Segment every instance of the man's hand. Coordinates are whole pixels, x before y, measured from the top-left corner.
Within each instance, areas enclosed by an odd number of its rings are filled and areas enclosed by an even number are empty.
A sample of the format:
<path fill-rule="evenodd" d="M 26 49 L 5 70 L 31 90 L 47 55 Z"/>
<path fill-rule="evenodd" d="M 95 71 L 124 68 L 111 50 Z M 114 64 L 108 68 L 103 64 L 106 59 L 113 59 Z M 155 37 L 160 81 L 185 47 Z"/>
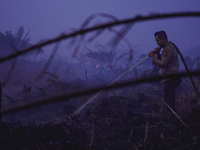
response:
<path fill-rule="evenodd" d="M 156 54 L 160 54 L 160 52 L 161 48 L 159 47 L 158 47 L 154 49 L 155 53 Z"/>
<path fill-rule="evenodd" d="M 150 51 L 148 55 L 153 58 L 155 57 L 155 51 L 151 51 L 151 53 Z"/>

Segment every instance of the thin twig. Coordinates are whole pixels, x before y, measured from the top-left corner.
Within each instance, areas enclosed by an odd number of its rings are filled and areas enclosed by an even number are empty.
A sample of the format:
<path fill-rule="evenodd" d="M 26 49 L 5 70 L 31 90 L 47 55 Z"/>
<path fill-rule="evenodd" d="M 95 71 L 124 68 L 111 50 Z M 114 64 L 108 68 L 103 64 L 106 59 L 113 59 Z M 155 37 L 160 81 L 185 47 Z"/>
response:
<path fill-rule="evenodd" d="M 54 58 L 57 51 L 58 50 L 59 42 L 57 43 L 56 44 L 50 56 L 49 57 L 49 58 L 42 70 L 40 74 L 36 77 L 36 81 L 38 81 L 43 77 L 43 73 L 46 72 L 46 71 L 48 68 L 53 59 Z"/>
<path fill-rule="evenodd" d="M 149 125 L 149 121 L 146 121 L 145 133 L 145 137 L 143 143 L 144 144 L 146 144 L 147 139 L 148 135 Z"/>
<path fill-rule="evenodd" d="M 128 142 L 129 143 L 132 137 L 133 131 L 133 127 L 132 125 L 132 129 L 131 129 L 129 137 Z"/>
<path fill-rule="evenodd" d="M 188 125 L 183 121 L 173 109 L 163 100 L 162 100 L 164 103 L 170 110 L 182 123 L 182 124 L 188 128 L 189 129 Z"/>

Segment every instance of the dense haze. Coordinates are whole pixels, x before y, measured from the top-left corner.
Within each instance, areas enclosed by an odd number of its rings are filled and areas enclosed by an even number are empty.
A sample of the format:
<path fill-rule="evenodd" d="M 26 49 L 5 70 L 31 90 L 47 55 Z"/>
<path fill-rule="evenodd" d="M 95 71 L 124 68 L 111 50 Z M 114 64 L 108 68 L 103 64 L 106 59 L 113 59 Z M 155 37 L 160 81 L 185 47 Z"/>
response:
<path fill-rule="evenodd" d="M 43 42 L 46 40 L 55 38 L 64 33 L 70 33 L 79 29 L 86 19 L 93 15 L 89 21 L 86 28 L 113 21 L 130 18 L 139 15 L 146 16 L 152 14 L 157 14 L 177 12 L 200 11 L 200 2 L 196 0 L 189 1 L 185 0 L 180 2 L 168 1 L 164 2 L 152 1 L 151 2 L 145 1 L 135 2 L 137 1 L 129 1 L 123 2 L 119 0 L 106 2 L 104 1 L 96 1 L 82 2 L 78 1 L 74 2 L 66 1 L 62 0 L 58 2 L 52 0 L 48 1 L 31 1 L 21 0 L 16 2 L 10 1 L 0 1 L 0 18 L 1 22 L 0 27 L 0 32 L 4 34 L 7 31 L 11 31 L 11 35 L 15 35 L 22 26 L 24 30 L 22 38 L 26 39 L 31 46 L 39 42 Z M 71 41 L 71 39 L 65 40 L 59 43 L 58 47 L 53 59 L 70 63 L 79 63 L 85 66 L 79 66 L 82 70 L 72 67 L 77 71 L 70 71 L 72 72 L 76 72 L 78 78 L 85 76 L 85 70 L 87 70 L 89 61 L 93 65 L 91 70 L 87 73 L 96 72 L 92 69 L 102 69 L 99 63 L 104 66 L 104 72 L 106 66 L 108 72 L 110 64 L 121 64 L 117 67 L 127 68 L 128 67 L 142 58 L 141 53 L 144 56 L 150 51 L 157 47 L 153 34 L 158 30 L 164 30 L 167 32 L 169 40 L 174 42 L 184 54 L 184 57 L 192 57 L 188 59 L 194 59 L 198 55 L 200 30 L 199 25 L 200 21 L 200 17 L 187 17 L 185 18 L 161 19 L 159 20 L 147 21 L 135 23 L 130 29 L 123 40 L 118 45 L 114 46 L 108 45 L 109 41 L 113 38 L 117 31 L 123 30 L 123 26 L 115 27 L 110 30 L 105 30 L 97 37 L 90 33 L 83 39 L 77 37 L 76 41 Z M 46 61 L 56 45 L 51 44 L 42 48 L 44 52 L 37 55 L 24 56 L 25 61 Z M 108 62 L 101 60 L 91 60 L 86 53 L 97 52 L 103 52 L 112 52 L 116 60 L 107 60 Z M 50 72 L 58 73 L 60 68 L 65 68 L 64 70 L 69 73 L 66 68 L 68 64 L 64 63 L 61 67 L 57 62 L 58 67 L 54 67 Z M 133 54 L 132 62 L 126 62 L 130 48 L 133 50 L 132 56 Z M 74 59 L 71 55 L 78 46 L 79 48 Z M 146 69 L 153 69 L 151 65 L 146 66 L 141 72 Z M 61 78 L 67 80 L 65 75 L 60 71 Z M 24 72 L 30 72 L 30 67 L 25 67 L 23 68 L 28 70 Z M 117 61 L 118 57 L 124 55 L 120 60 L 121 62 Z M 41 69 L 37 68 L 39 73 L 42 69 L 42 65 L 40 65 Z M 5 53 L 1 53 L 1 57 L 5 56 Z M 7 53 L 8 54 L 15 51 L 12 50 Z M 149 64 L 151 63 L 151 60 L 147 60 Z M 21 50 L 27 47 L 20 47 Z M 31 79 L 27 79 L 29 84 Z M 32 73 L 33 77 L 37 74 Z M 32 77 L 29 74 L 28 77 Z M 67 76 L 72 76 L 68 74 Z"/>
<path fill-rule="evenodd" d="M 123 25 L 103 30 L 99 32 L 94 32 L 87 34 L 83 37 L 79 36 L 45 46 L 38 50 L 0 64 L 2 72 L 0 78 L 1 82 L 3 83 L 4 93 L 8 94 L 14 91 L 20 91 L 24 89 L 24 86 L 31 87 L 32 91 L 48 87 L 53 81 L 66 82 L 74 81 L 84 83 L 89 87 L 98 85 L 107 84 L 111 82 L 134 64 L 147 55 L 149 51 L 153 50 L 157 46 L 153 34 L 158 30 L 165 30 L 168 35 L 168 39 L 173 42 L 178 46 L 189 63 L 190 69 L 195 69 L 198 60 L 200 44 L 199 45 L 200 33 L 199 25 L 200 21 L 200 17 L 186 17 L 184 18 L 162 19 L 150 21 L 137 22 L 129 29 L 124 38 L 116 45 L 111 44 L 113 37 L 117 37 L 117 33 L 125 29 Z M 145 1 L 141 2 L 129 1 L 123 2 L 119 0 L 106 2 L 98 1 L 80 2 L 71 2 L 62 0 L 58 2 L 52 0 L 44 1 L 30 1 L 22 0 L 17 2 L 9 1 L 0 1 L 0 16 L 1 22 L 0 26 L 1 38 L 1 57 L 4 57 L 17 51 L 25 49 L 35 44 L 44 42 L 57 37 L 63 34 L 71 33 L 81 28 L 87 28 L 119 20 L 136 17 L 137 15 L 146 16 L 153 14 L 173 13 L 182 12 L 191 12 L 200 10 L 200 2 L 197 0 L 190 1 L 185 0 L 180 2 L 169 1 L 165 2 L 151 1 L 152 2 Z M 148 71 L 154 67 L 151 63 L 151 59 L 149 58 L 134 70 L 128 73 L 122 79 L 134 79 L 140 77 L 145 70 Z M 183 70 L 182 62 L 180 63 Z"/>
<path fill-rule="evenodd" d="M 112 15 L 118 19 L 123 19 L 133 17 L 137 15 L 146 15 L 158 13 L 184 12 L 193 11 L 200 11 L 200 2 L 197 0 L 188 1 L 184 0 L 180 2 L 170 1 L 142 1 L 135 1 L 129 0 L 125 2 L 120 0 L 114 1 L 91 1 L 85 2 L 77 1 L 75 2 L 62 0 L 58 2 L 52 0 L 44 1 L 32 1 L 21 0 L 16 2 L 4 0 L 0 2 L 0 17 L 1 21 L 0 28 L 0 32 L 8 31 L 9 30 L 15 32 L 20 26 L 24 26 L 26 32 L 30 31 L 29 36 L 32 44 L 36 43 L 42 39 L 50 39 L 59 36 L 62 32 L 67 33 L 79 28 L 82 23 L 90 16 L 97 13 L 104 13 Z M 147 52 L 153 49 L 157 46 L 154 40 L 153 33 L 158 30 L 164 30 L 168 33 L 169 39 L 178 45 L 182 51 L 187 51 L 189 48 L 198 46 L 199 32 L 200 31 L 199 26 L 200 18 L 194 17 L 189 18 L 180 18 L 151 21 L 147 21 L 135 24 L 129 32 L 127 36 L 133 47 L 137 46 L 137 50 Z M 106 22 L 110 20 L 102 17 L 97 17 L 93 23 L 89 26 Z M 103 45 L 110 39 L 104 38 L 94 42 L 94 44 L 98 43 Z M 63 55 L 66 57 L 67 54 Z"/>
<path fill-rule="evenodd" d="M 165 30 L 168 35 L 168 39 L 178 46 L 190 70 L 195 71 L 200 70 L 200 27 L 200 17 L 182 17 L 158 19 L 128 23 L 94 30 L 85 34 L 85 30 L 111 23 L 118 23 L 122 20 L 134 18 L 138 19 L 166 14 L 189 12 L 200 12 L 200 0 L 169 0 L 165 1 L 151 0 L 78 0 L 0 0 L 0 110 L 0 149 L 84 149 L 102 149 L 106 150 L 113 149 L 199 149 L 200 135 L 199 129 L 200 103 L 198 88 L 200 88 L 200 76 L 182 77 L 182 82 L 176 89 L 176 110 L 172 109 L 164 100 L 163 83 L 158 80 L 161 70 L 152 64 L 152 60 L 147 54 L 157 47 L 154 37 L 154 33 L 159 30 Z M 176 122 L 171 122 L 168 117 L 168 107 L 176 118 Z M 81 30 L 78 35 L 59 40 L 63 37 Z M 118 88 L 105 88 L 119 81 Z M 180 71 L 185 73 L 185 67 L 180 59 Z M 191 84 L 192 78 L 195 83 Z"/>

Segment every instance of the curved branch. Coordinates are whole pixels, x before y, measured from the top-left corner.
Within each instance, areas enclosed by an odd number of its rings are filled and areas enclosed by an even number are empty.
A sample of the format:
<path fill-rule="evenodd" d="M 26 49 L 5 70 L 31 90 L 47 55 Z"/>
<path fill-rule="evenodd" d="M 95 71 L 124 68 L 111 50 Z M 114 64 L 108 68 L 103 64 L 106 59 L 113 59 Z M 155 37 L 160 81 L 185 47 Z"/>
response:
<path fill-rule="evenodd" d="M 139 22 L 144 21 L 152 20 L 169 18 L 186 17 L 200 17 L 200 12 L 198 11 L 196 12 L 189 12 L 173 13 L 161 14 L 157 14 L 145 16 L 141 16 L 139 15 L 133 18 L 127 19 L 126 19 L 119 21 L 108 23 L 102 25 L 89 28 L 85 29 L 81 29 L 74 32 L 66 35 L 64 34 L 58 37 L 47 41 L 43 43 L 37 44 L 31 47 L 19 52 L 17 52 L 8 56 L 4 58 L 0 59 L 0 63 L 1 63 L 10 59 L 26 53 L 35 49 L 41 47 L 51 44 L 55 42 L 60 41 L 77 36 L 77 35 L 81 35 L 92 32 L 92 31 L 109 28 L 110 27 L 118 26 L 123 24 Z"/>
<path fill-rule="evenodd" d="M 133 80 L 129 80 L 121 82 L 111 85 L 107 85 L 86 90 L 78 91 L 68 94 L 62 95 L 58 95 L 60 96 L 44 99 L 39 100 L 32 102 L 26 103 L 22 105 L 19 105 L 11 107 L 6 109 L 2 109 L 0 112 L 0 115 L 4 115 L 16 112 L 22 110 L 27 109 L 33 107 L 44 105 L 61 101 L 65 101 L 70 98 L 77 97 L 89 94 L 96 92 L 98 92 L 102 90 L 108 90 L 110 89 L 124 87 L 136 84 L 138 84 L 155 81 L 161 80 L 167 77 L 159 76 L 155 76 L 157 77 L 146 78 L 148 79 Z M 188 72 L 184 73 L 177 74 L 166 76 L 169 78 L 176 77 L 174 76 L 179 77 L 183 76 L 194 75 L 199 76 L 200 71 L 193 71 L 195 72 L 186 73 Z"/>

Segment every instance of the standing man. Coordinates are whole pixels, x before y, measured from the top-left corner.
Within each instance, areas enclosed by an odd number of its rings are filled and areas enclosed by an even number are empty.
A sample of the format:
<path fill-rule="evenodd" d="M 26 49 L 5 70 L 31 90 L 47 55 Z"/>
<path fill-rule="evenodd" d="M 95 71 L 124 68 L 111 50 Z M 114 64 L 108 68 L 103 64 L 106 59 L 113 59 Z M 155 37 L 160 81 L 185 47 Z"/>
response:
<path fill-rule="evenodd" d="M 178 54 L 175 47 L 172 42 L 168 41 L 167 35 L 165 31 L 159 31 L 154 34 L 156 42 L 159 47 L 149 53 L 149 56 L 153 58 L 152 64 L 153 64 L 161 68 L 162 70 L 162 76 L 165 76 L 173 74 L 178 74 L 179 72 L 179 65 Z M 175 104 L 175 89 L 177 86 L 174 81 L 176 80 L 174 78 L 168 79 L 170 78 L 167 78 L 160 81 L 164 83 L 164 101 L 175 111 L 176 111 Z M 169 123 L 175 123 L 175 116 L 169 109 L 168 114 L 168 119 Z M 161 55 L 160 53 L 160 49 L 162 49 L 163 48 Z"/>

